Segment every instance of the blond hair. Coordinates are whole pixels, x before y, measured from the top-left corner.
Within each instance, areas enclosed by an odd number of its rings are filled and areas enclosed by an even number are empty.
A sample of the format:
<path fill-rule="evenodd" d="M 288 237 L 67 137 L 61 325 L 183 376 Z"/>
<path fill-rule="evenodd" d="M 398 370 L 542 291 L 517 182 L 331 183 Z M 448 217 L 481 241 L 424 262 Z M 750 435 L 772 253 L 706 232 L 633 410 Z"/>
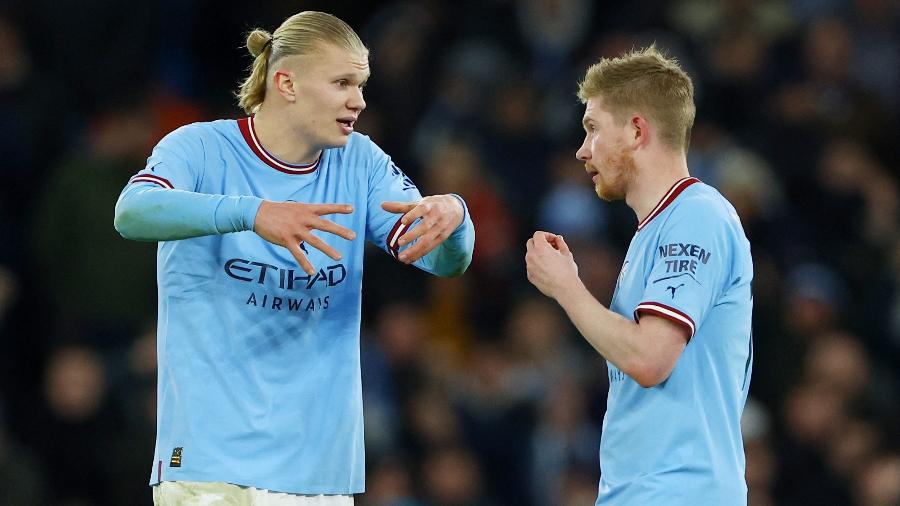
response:
<path fill-rule="evenodd" d="M 584 104 L 591 98 L 599 98 L 619 122 L 627 120 L 626 115 L 637 111 L 657 123 L 660 139 L 672 149 L 682 149 L 687 153 L 695 112 L 692 81 L 674 58 L 668 58 L 657 50 L 655 44 L 613 59 L 603 58 L 587 70 L 584 80 L 579 84 L 578 97 Z"/>
<path fill-rule="evenodd" d="M 254 114 L 264 100 L 269 69 L 278 60 L 287 56 L 313 54 L 321 44 L 328 44 L 357 53 L 368 58 L 368 50 L 354 30 L 342 20 L 330 14 L 313 11 L 304 11 L 287 18 L 272 34 L 259 28 L 252 30 L 246 40 L 246 46 L 254 60 L 248 77 L 244 80 L 236 94 L 239 106 L 248 114 Z"/>

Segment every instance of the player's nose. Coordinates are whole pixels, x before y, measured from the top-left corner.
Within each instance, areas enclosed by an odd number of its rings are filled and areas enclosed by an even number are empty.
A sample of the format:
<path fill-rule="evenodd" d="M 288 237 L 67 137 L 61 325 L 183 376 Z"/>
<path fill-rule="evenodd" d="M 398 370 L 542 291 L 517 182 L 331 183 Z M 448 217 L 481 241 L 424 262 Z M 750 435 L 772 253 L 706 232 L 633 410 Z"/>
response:
<path fill-rule="evenodd" d="M 590 149 L 584 142 L 581 147 L 576 151 L 576 158 L 582 162 L 586 162 L 590 160 L 591 156 Z"/>
<path fill-rule="evenodd" d="M 361 111 L 365 109 L 367 105 L 363 97 L 362 89 L 357 88 L 355 93 L 351 97 L 347 105 L 351 110 Z"/>

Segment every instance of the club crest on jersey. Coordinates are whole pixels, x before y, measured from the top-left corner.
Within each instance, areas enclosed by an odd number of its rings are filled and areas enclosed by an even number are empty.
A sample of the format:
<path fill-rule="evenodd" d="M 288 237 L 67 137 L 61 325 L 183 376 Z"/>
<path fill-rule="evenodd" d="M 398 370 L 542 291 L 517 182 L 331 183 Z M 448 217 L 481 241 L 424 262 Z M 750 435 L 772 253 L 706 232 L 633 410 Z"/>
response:
<path fill-rule="evenodd" d="M 170 467 L 181 467 L 183 450 L 183 447 L 175 447 L 172 452 L 172 455 L 170 461 Z"/>

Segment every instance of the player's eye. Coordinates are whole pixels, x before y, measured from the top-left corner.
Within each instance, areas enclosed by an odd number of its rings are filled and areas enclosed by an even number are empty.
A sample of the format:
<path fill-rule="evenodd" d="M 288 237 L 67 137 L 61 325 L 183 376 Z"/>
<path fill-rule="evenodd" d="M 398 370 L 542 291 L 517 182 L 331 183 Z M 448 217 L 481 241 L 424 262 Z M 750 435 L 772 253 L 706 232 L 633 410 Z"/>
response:
<path fill-rule="evenodd" d="M 348 85 L 348 81 L 345 79 L 341 79 L 335 82 L 340 86 L 343 87 Z"/>

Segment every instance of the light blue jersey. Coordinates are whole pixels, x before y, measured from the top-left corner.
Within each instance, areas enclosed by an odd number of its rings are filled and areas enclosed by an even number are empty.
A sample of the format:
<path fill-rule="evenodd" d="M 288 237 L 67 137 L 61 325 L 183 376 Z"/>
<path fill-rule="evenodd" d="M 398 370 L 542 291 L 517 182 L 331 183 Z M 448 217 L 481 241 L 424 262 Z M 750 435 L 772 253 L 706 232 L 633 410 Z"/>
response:
<path fill-rule="evenodd" d="M 655 387 L 644 388 L 608 362 L 610 388 L 600 447 L 601 475 L 597 505 L 657 505 L 746 505 L 745 462 L 739 422 L 748 393 L 752 361 L 751 318 L 752 306 L 751 283 L 753 275 L 750 247 L 734 209 L 717 191 L 692 177 L 679 180 L 640 225 L 630 244 L 611 305 L 612 311 L 637 321 L 643 315 L 651 314 L 665 317 L 689 330 L 691 337 L 669 378 Z"/>
<path fill-rule="evenodd" d="M 364 239 L 397 256 L 397 240 L 407 228 L 399 223 L 400 216 L 381 209 L 382 201 L 415 201 L 422 197 L 412 181 L 367 137 L 354 132 L 345 147 L 325 150 L 314 164 L 289 166 L 268 153 L 256 139 L 252 118 L 186 125 L 165 137 L 153 151 L 144 170 L 130 180 L 117 205 L 117 227 L 130 228 L 132 238 L 175 238 L 201 234 L 216 234 L 158 243 L 158 425 L 151 484 L 173 480 L 226 482 L 281 492 L 308 494 L 348 494 L 364 492 L 364 449 L 359 342 Z M 315 234 L 343 255 L 337 262 L 313 247 L 303 247 L 318 273 L 309 277 L 285 248 L 268 243 L 250 230 L 262 199 L 311 203 L 350 203 L 355 212 L 323 217 L 358 233 L 353 242 L 316 230 Z M 471 260 L 474 231 L 468 211 L 462 225 L 441 246 L 415 263 L 426 271 L 446 275 L 462 274 Z"/>

